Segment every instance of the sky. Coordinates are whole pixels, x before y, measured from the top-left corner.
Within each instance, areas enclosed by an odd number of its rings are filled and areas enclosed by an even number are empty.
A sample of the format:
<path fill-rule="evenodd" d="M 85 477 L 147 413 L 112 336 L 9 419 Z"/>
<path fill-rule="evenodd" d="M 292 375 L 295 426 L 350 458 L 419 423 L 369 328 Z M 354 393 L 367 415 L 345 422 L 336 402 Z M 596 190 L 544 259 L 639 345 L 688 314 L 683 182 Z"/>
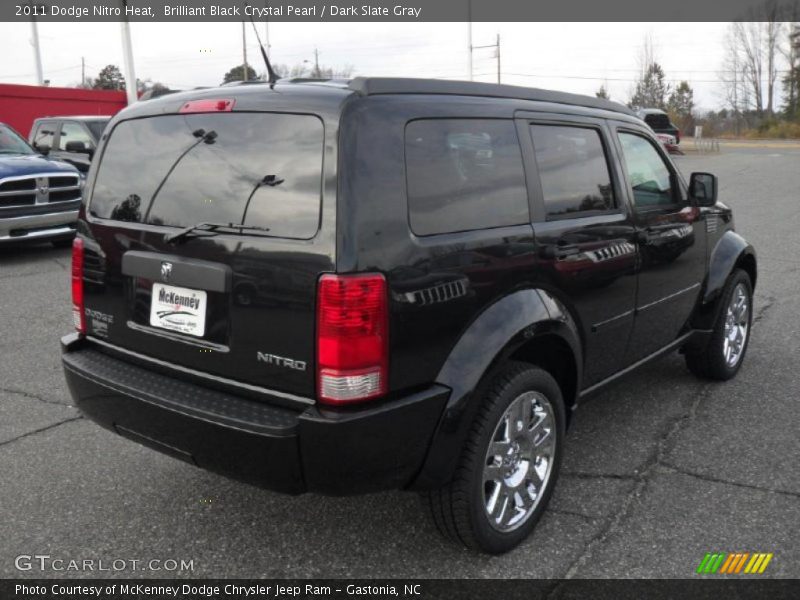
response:
<path fill-rule="evenodd" d="M 475 23 L 472 27 L 473 46 L 492 45 L 500 34 L 501 82 L 593 95 L 604 84 L 613 100 L 628 101 L 639 69 L 639 57 L 646 38 L 652 37 L 656 58 L 673 84 L 685 79 L 695 88 L 695 105 L 701 110 L 721 108 L 723 101 L 722 86 L 718 81 L 723 55 L 723 42 L 728 23 Z M 426 77 L 468 79 L 468 25 L 464 23 L 272 23 L 268 26 L 271 61 L 290 66 L 313 60 L 316 47 L 321 65 L 337 68 L 351 67 L 354 75 Z M 131 23 L 136 78 L 156 80 L 176 89 L 218 85 L 227 70 L 242 63 L 242 27 L 241 23 Z M 101 68 L 110 63 L 123 66 L 119 23 L 38 23 L 44 74 L 54 87 L 79 83 L 83 56 L 87 76 L 94 77 Z M 36 83 L 30 24 L 1 22 L 0 27 L 0 83 Z M 497 81 L 495 48 L 474 49 L 473 68 L 475 80 Z M 252 26 L 246 23 L 248 62 L 260 72 L 264 70 Z M 266 25 L 258 23 L 259 33 L 264 38 Z"/>

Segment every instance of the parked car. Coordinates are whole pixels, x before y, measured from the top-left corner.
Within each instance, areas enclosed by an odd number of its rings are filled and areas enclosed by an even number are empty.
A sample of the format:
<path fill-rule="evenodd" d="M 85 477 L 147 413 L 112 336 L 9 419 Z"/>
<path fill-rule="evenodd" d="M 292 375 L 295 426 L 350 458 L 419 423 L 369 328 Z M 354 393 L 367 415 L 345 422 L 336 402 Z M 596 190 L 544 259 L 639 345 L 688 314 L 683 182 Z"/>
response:
<path fill-rule="evenodd" d="M 408 79 L 358 78 L 348 82 L 285 82 L 236 86 L 173 95 L 130 106 L 112 120 L 89 179 L 73 254 L 73 313 L 77 331 L 62 339 L 63 363 L 70 392 L 84 415 L 116 433 L 195 465 L 284 493 L 350 494 L 396 488 L 423 492 L 439 530 L 455 541 L 492 554 L 507 551 L 529 535 L 552 495 L 565 449 L 564 435 L 575 408 L 629 372 L 668 352 L 682 350 L 690 370 L 703 377 L 725 381 L 737 373 L 745 356 L 752 319 L 757 257 L 751 245 L 734 230 L 731 209 L 717 200 L 717 178 L 694 172 L 687 184 L 651 131 L 631 110 L 607 100 L 510 86 Z"/>
<path fill-rule="evenodd" d="M 0 123 L 0 245 L 9 242 L 36 241 L 51 241 L 57 245 L 69 245 L 74 237 L 81 196 L 81 179 L 77 170 L 70 165 L 39 154 L 10 126 Z"/>
<path fill-rule="evenodd" d="M 111 118 L 110 116 L 62 116 L 41 118 L 35 120 L 29 136 L 29 142 L 35 149 L 43 154 L 72 164 L 83 174 L 87 173 L 104 130 Z"/>
<path fill-rule="evenodd" d="M 675 145 L 680 144 L 680 131 L 678 127 L 671 123 L 669 116 L 666 112 L 660 109 L 651 108 L 637 110 L 637 116 L 644 121 L 656 134 L 667 134 L 673 137 Z"/>

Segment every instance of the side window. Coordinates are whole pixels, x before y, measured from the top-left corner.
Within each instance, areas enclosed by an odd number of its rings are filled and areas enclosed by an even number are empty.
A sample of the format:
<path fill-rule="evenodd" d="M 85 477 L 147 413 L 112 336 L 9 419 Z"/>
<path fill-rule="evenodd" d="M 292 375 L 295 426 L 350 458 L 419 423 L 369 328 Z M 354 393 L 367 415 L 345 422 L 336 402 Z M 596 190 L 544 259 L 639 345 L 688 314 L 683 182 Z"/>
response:
<path fill-rule="evenodd" d="M 633 191 L 635 208 L 644 209 L 662 206 L 672 206 L 678 202 L 678 191 L 673 188 L 673 179 L 670 170 L 652 143 L 642 136 L 630 133 L 620 132 L 619 137 L 630 183 Z"/>
<path fill-rule="evenodd" d="M 513 120 L 453 119 L 426 119 L 408 122 L 405 133 L 407 190 L 410 227 L 419 236 L 529 223 L 529 209 L 520 147 Z"/>
<path fill-rule="evenodd" d="M 44 151 L 49 151 L 52 147 L 57 124 L 54 122 L 40 122 L 37 127 L 32 140 L 32 144 L 37 150 Z"/>
<path fill-rule="evenodd" d="M 605 151 L 599 131 L 588 127 L 553 125 L 531 125 L 537 167 L 542 189 L 547 219 L 554 219 L 576 216 L 589 212 L 615 210 L 617 206 Z"/>
<path fill-rule="evenodd" d="M 72 122 L 63 122 L 58 144 L 58 150 L 65 151 L 67 143 L 78 141 L 84 144 L 86 149 L 93 149 L 94 144 L 92 139 L 88 133 L 80 124 Z"/>

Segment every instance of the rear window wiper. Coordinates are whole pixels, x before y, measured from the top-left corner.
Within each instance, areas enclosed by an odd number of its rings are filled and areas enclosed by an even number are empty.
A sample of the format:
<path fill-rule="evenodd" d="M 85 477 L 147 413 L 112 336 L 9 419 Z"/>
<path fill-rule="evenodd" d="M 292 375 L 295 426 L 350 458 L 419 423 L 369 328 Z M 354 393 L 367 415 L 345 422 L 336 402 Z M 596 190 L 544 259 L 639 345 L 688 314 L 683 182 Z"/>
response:
<path fill-rule="evenodd" d="M 164 238 L 165 243 L 176 243 L 185 240 L 191 235 L 204 232 L 212 235 L 221 232 L 218 230 L 234 230 L 240 233 L 249 232 L 269 232 L 270 228 L 231 223 L 208 223 L 204 222 L 184 228 L 172 234 L 167 234 Z"/>
<path fill-rule="evenodd" d="M 173 162 L 156 188 L 151 197 L 143 218 L 141 222 L 147 222 L 152 208 L 159 193 L 175 169 L 185 156 L 191 152 L 195 148 L 202 143 L 210 145 L 214 144 L 218 136 L 217 132 L 212 130 L 207 132 L 203 128 L 192 131 L 192 137 L 198 138 L 182 152 Z"/>

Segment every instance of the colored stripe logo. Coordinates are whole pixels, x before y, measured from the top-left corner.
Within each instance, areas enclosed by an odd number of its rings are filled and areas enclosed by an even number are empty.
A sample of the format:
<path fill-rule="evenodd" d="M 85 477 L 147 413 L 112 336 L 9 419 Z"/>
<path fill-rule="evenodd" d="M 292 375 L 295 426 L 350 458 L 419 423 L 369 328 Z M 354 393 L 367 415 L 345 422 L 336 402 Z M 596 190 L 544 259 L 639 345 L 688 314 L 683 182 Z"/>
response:
<path fill-rule="evenodd" d="M 740 552 L 736 553 L 706 553 L 696 570 L 696 574 L 762 574 L 773 557 L 773 553 L 757 553 Z"/>

